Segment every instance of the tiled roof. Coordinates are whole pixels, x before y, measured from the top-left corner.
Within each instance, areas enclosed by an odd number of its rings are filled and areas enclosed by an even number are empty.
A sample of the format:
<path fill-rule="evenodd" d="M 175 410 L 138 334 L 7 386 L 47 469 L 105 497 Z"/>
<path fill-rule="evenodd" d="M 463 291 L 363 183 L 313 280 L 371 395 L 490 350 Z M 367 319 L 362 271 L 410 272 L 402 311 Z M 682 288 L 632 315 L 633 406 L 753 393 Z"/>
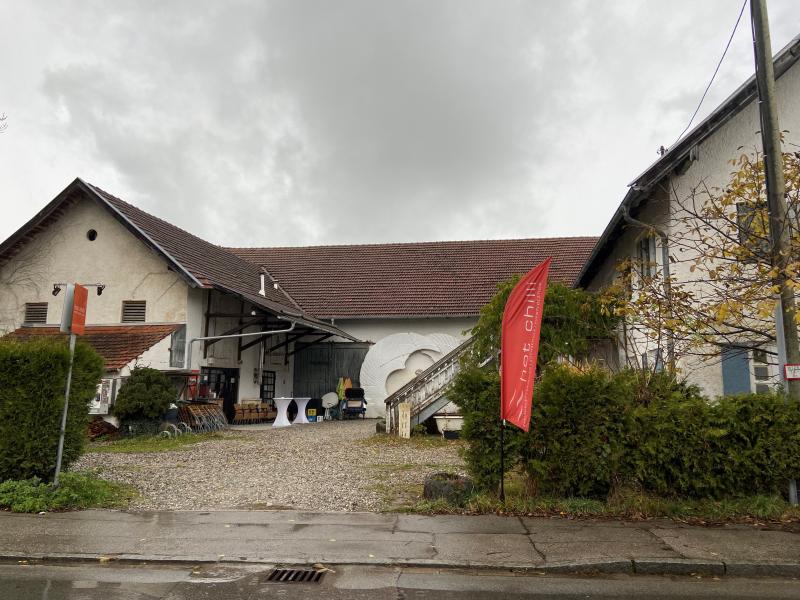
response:
<path fill-rule="evenodd" d="M 95 349 L 105 359 L 105 369 L 110 370 L 117 370 L 123 367 L 138 357 L 157 343 L 175 331 L 181 324 L 156 324 L 154 325 L 134 325 L 86 326 L 85 335 L 81 338 Z M 14 339 L 19 340 L 34 339 L 38 337 L 67 337 L 56 327 L 22 327 L 6 335 L 3 339 Z"/>
<path fill-rule="evenodd" d="M 228 248 L 231 252 L 265 268 L 291 297 L 310 312 L 322 318 L 412 316 L 475 316 L 496 291 L 496 285 L 514 275 L 524 273 L 549 256 L 553 258 L 550 279 L 572 285 L 598 238 L 593 237 L 523 239 L 329 246 L 258 248 Z"/>
<path fill-rule="evenodd" d="M 252 263 L 244 260 L 222 248 L 189 233 L 178 227 L 147 213 L 95 186 L 89 184 L 92 189 L 168 254 L 197 280 L 204 287 L 223 287 L 231 291 L 256 296 L 260 286 L 261 269 Z M 265 302 L 275 308 L 292 313 L 300 313 L 299 307 L 286 294 L 268 284 L 265 291 L 266 296 L 251 298 L 257 303 Z"/>

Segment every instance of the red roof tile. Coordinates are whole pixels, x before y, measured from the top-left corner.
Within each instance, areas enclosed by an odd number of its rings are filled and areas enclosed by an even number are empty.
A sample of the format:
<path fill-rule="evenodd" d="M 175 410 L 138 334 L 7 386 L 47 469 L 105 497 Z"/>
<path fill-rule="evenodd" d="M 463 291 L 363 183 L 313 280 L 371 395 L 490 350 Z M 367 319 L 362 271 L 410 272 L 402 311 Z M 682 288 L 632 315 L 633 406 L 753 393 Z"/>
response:
<path fill-rule="evenodd" d="M 118 370 L 137 358 L 146 351 L 176 330 L 181 324 L 160 324 L 156 325 L 132 325 L 86 326 L 85 335 L 81 338 L 95 349 L 105 359 L 105 369 L 110 370 Z M 41 337 L 67 337 L 56 327 L 22 327 L 6 335 L 2 339 L 26 340 Z"/>
<path fill-rule="evenodd" d="M 295 301 L 320 318 L 396 317 L 475 316 L 496 291 L 497 284 L 516 274 L 524 273 L 549 256 L 553 258 L 550 280 L 572 285 L 596 242 L 596 237 L 549 238 L 302 247 L 254 248 L 228 248 L 230 252 L 264 267 Z"/>

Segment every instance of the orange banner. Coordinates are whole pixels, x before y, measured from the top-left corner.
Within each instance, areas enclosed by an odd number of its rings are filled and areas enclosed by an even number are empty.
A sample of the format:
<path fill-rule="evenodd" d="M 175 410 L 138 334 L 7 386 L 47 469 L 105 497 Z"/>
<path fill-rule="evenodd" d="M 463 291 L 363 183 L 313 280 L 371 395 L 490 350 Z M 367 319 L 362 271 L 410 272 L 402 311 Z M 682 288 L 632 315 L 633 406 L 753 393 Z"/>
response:
<path fill-rule="evenodd" d="M 87 288 L 78 284 L 74 284 L 74 291 L 71 322 L 70 332 L 76 335 L 83 335 L 85 331 L 86 312 L 87 310 L 88 292 Z"/>

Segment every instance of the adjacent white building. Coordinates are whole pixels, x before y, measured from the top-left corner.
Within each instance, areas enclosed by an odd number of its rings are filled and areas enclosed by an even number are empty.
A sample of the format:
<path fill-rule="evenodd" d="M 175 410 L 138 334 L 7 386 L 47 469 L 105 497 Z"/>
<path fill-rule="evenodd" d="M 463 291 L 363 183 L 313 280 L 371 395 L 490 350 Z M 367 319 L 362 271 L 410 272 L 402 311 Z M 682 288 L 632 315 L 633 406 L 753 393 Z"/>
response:
<path fill-rule="evenodd" d="M 751 77 L 704 120 L 630 183 L 629 190 L 592 252 L 578 279 L 578 284 L 591 290 L 598 290 L 612 283 L 618 274 L 617 266 L 627 258 L 642 259 L 653 262 L 658 270 L 662 268 L 661 238 L 626 222 L 624 215 L 626 209 L 633 218 L 661 229 L 669 236 L 676 234 L 674 227 L 684 227 L 671 218 L 680 210 L 675 198 L 687 198 L 699 184 L 722 188 L 729 182 L 734 167 L 729 163 L 732 159 L 761 147 L 759 117 L 755 79 Z M 685 357 L 678 365 L 691 383 L 696 383 L 711 397 L 759 390 L 778 381 L 776 367 L 758 351 L 727 351 L 724 347 L 717 357 L 706 360 Z M 796 38 L 776 55 L 774 62 L 780 126 L 785 132 L 786 148 L 800 145 L 800 68 L 797 64 L 800 53 L 800 38 Z M 663 359 L 652 344 L 629 346 L 621 338 L 612 361 L 618 366 Z M 695 278 L 689 272 L 690 263 L 685 255 L 676 258 L 674 248 L 667 248 L 674 260 L 672 275 L 679 281 L 691 281 Z"/>

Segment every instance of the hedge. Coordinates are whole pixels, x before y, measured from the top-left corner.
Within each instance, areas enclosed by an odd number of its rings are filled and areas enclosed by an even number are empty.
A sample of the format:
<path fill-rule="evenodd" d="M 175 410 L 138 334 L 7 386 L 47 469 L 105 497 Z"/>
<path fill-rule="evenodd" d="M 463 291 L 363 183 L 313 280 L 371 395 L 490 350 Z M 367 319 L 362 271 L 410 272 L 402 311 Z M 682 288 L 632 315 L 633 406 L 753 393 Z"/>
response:
<path fill-rule="evenodd" d="M 37 478 L 50 481 L 54 473 L 69 356 L 68 346 L 65 341 L 43 340 L 26 342 L 0 342 L 0 480 Z M 86 437 L 89 403 L 96 395 L 96 387 L 103 373 L 103 360 L 91 347 L 79 342 L 76 347 L 62 467 L 66 469 L 81 453 Z"/>
<path fill-rule="evenodd" d="M 781 394 L 763 394 L 721 398 L 711 401 L 703 397 L 697 388 L 681 384 L 663 373 L 645 380 L 633 371 L 614 373 L 596 367 L 579 371 L 561 364 L 545 368 L 535 390 L 530 433 L 526 434 L 511 426 L 506 432 L 507 465 L 525 472 L 530 490 L 553 495 L 605 498 L 619 488 L 629 486 L 662 496 L 714 498 L 776 493 L 784 488 L 787 479 L 800 477 L 800 405 L 786 402 Z M 452 396 L 465 418 L 462 434 L 469 442 L 464 457 L 478 487 L 496 490 L 499 474 L 499 382 L 496 372 L 467 366 L 458 375 Z"/>

